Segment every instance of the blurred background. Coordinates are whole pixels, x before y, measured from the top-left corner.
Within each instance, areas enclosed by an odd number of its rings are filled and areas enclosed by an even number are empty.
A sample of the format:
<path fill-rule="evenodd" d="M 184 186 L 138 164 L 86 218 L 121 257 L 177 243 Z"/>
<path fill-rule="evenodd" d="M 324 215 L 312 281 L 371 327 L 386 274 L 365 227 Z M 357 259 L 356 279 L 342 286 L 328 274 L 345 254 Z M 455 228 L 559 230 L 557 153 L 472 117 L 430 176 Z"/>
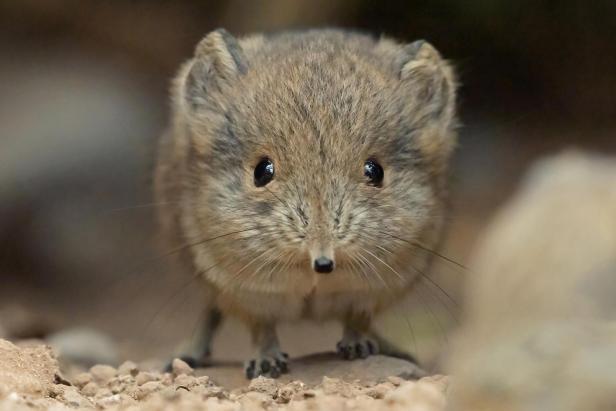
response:
<path fill-rule="evenodd" d="M 506 200 L 527 168 L 536 158 L 573 146 L 604 153 L 616 153 L 616 2 L 609 0 L 586 2 L 572 0 L 410 1 L 332 0 L 214 1 L 173 2 L 169 1 L 1 0 L 0 9 L 0 337 L 15 339 L 45 338 L 66 348 L 76 341 L 96 349 L 92 361 L 114 362 L 123 359 L 165 358 L 193 334 L 200 314 L 199 291 L 176 272 L 157 244 L 150 187 L 155 142 L 168 121 L 168 82 L 205 33 L 221 26 L 238 36 L 260 31 L 336 26 L 389 35 L 404 41 L 428 39 L 456 66 L 461 84 L 459 103 L 461 123 L 459 148 L 452 173 L 452 212 L 449 236 L 442 254 L 464 264 L 476 239 L 496 208 Z M 426 283 L 379 322 L 385 333 L 429 363 L 447 343 L 447 332 L 459 318 L 460 286 L 465 270 L 442 260 L 436 262 L 431 283 Z M 340 329 L 334 324 L 282 327 L 282 341 L 293 355 L 334 348 Z M 234 322 L 228 323 L 214 348 L 216 358 L 241 359 L 249 350 L 247 333 Z"/>

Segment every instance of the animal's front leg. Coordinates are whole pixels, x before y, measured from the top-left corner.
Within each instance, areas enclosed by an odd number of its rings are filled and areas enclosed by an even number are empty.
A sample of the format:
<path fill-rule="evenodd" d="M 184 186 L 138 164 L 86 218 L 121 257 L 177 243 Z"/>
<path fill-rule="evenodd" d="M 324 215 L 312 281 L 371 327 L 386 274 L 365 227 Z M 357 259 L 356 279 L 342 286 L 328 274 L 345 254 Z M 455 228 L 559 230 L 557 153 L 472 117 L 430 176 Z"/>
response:
<path fill-rule="evenodd" d="M 281 351 L 274 323 L 262 323 L 251 327 L 253 343 L 255 347 L 255 354 L 252 359 L 246 361 L 244 368 L 246 377 L 250 379 L 255 378 L 261 375 L 276 378 L 282 374 L 288 372 L 288 355 Z"/>
<path fill-rule="evenodd" d="M 180 358 L 189 364 L 192 368 L 204 367 L 211 354 L 212 341 L 223 320 L 223 316 L 219 309 L 209 305 L 204 311 L 204 317 L 199 328 L 200 328 L 198 341 L 190 348 L 188 352 L 183 353 Z M 165 368 L 167 371 L 171 371 L 172 367 L 172 363 L 170 361 Z"/>

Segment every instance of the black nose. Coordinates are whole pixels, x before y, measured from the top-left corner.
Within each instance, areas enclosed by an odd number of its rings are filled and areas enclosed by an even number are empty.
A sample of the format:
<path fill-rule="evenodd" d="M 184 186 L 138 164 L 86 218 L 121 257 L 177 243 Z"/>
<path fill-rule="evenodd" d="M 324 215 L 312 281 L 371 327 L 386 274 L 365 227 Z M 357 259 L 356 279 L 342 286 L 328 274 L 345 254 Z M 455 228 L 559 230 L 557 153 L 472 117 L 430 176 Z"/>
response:
<path fill-rule="evenodd" d="M 333 271 L 334 266 L 334 262 L 330 259 L 326 257 L 322 256 L 314 260 L 314 270 L 319 273 L 329 273 Z"/>

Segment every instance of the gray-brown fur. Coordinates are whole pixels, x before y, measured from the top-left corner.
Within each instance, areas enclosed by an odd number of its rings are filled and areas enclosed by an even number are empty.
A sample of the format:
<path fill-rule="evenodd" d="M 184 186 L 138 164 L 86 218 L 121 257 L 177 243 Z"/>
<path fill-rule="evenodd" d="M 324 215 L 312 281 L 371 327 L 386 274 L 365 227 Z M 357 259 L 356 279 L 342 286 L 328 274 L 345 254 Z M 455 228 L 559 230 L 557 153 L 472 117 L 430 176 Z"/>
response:
<path fill-rule="evenodd" d="M 195 56 L 182 67 L 173 86 L 173 123 L 161 141 L 156 176 L 156 189 L 164 228 L 179 246 L 193 244 L 184 250 L 195 271 L 205 278 L 209 306 L 239 317 L 250 325 L 257 342 L 262 329 L 273 329 L 278 321 L 306 317 L 318 319 L 339 318 L 352 329 L 353 318 L 369 318 L 404 294 L 427 266 L 429 254 L 412 243 L 433 248 L 443 225 L 447 163 L 455 142 L 455 81 L 450 67 L 427 42 L 401 45 L 388 39 L 335 30 L 317 30 L 253 36 L 237 40 L 221 29 L 207 35 L 196 48 Z M 266 156 L 275 164 L 275 177 L 266 187 L 254 187 L 253 168 Z M 385 170 L 382 187 L 369 186 L 362 171 L 365 160 L 375 158 Z M 323 254 L 335 261 L 335 270 L 328 275 L 314 273 L 310 261 Z M 256 357 L 271 357 L 271 347 L 260 346 Z M 369 321 L 362 321 L 363 329 L 353 331 L 369 334 Z"/>

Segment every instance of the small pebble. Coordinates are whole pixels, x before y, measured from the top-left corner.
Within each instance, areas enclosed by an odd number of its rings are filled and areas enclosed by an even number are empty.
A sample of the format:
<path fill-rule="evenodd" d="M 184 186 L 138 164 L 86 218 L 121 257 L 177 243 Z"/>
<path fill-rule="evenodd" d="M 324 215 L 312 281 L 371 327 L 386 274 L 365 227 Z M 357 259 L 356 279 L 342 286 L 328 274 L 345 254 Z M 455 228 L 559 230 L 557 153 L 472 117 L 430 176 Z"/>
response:
<path fill-rule="evenodd" d="M 120 365 L 118 369 L 118 375 L 122 376 L 125 375 L 130 375 L 134 377 L 139 373 L 139 371 L 138 367 L 134 362 L 130 361 L 126 361 Z"/>
<path fill-rule="evenodd" d="M 286 403 L 290 402 L 296 392 L 290 387 L 286 386 L 284 387 L 283 387 L 278 391 L 276 400 L 280 403 Z"/>
<path fill-rule="evenodd" d="M 195 372 L 194 371 L 186 362 L 178 358 L 175 358 L 172 362 L 172 371 L 174 376 L 178 376 L 183 374 L 187 375 L 191 375 Z"/>
<path fill-rule="evenodd" d="M 211 381 L 209 376 L 199 376 L 201 377 L 197 377 L 197 381 L 200 385 L 205 386 L 209 386 L 213 385 L 212 381 Z"/>
<path fill-rule="evenodd" d="M 113 395 L 113 393 L 107 388 L 99 388 L 95 395 L 95 398 L 99 399 L 105 397 L 107 397 Z"/>
<path fill-rule="evenodd" d="M 97 407 L 101 408 L 105 408 L 120 404 L 122 400 L 122 398 L 119 394 L 115 394 L 110 396 L 102 398 L 96 401 L 96 403 Z"/>
<path fill-rule="evenodd" d="M 90 401 L 79 393 L 75 387 L 66 387 L 62 396 L 66 404 L 72 407 L 78 408 L 76 407 L 82 408 L 91 406 Z"/>
<path fill-rule="evenodd" d="M 164 389 L 160 391 L 160 393 L 161 397 L 167 401 L 172 401 L 178 398 L 181 394 L 178 390 L 173 388 L 174 387 L 165 387 Z"/>
<path fill-rule="evenodd" d="M 107 386 L 111 390 L 113 394 L 117 394 L 125 391 L 126 387 L 133 383 L 134 381 L 133 377 L 129 375 L 123 375 L 125 376 L 120 376 L 113 378 L 108 382 Z"/>
<path fill-rule="evenodd" d="M 183 374 L 175 378 L 174 383 L 176 387 L 184 386 L 185 387 L 189 389 L 199 384 L 196 377 Z"/>
<path fill-rule="evenodd" d="M 268 395 L 273 398 L 276 394 L 278 390 L 278 386 L 275 380 L 270 378 L 262 377 L 264 376 L 259 376 L 258 378 L 252 379 L 248 387 L 249 391 L 263 393 Z"/>
<path fill-rule="evenodd" d="M 405 380 L 397 376 L 391 376 L 387 378 L 387 380 L 396 386 L 400 386 Z"/>
<path fill-rule="evenodd" d="M 366 390 L 365 394 L 372 398 L 377 399 L 383 399 L 387 393 L 393 389 L 394 389 L 394 385 L 391 383 L 382 383 L 369 388 Z"/>
<path fill-rule="evenodd" d="M 140 387 L 143 392 L 147 394 L 149 394 L 158 391 L 162 388 L 162 386 L 159 382 L 155 381 L 149 381 L 151 382 L 147 382 Z"/>
<path fill-rule="evenodd" d="M 107 384 L 108 381 L 117 375 L 117 371 L 114 367 L 107 365 L 96 365 L 89 369 L 92 376 L 93 380 L 102 386 Z"/>
<path fill-rule="evenodd" d="M 92 381 L 92 375 L 89 373 L 81 373 L 77 375 L 73 378 L 72 384 L 80 388 L 84 387 L 86 385 Z"/>
<path fill-rule="evenodd" d="M 157 380 L 157 376 L 155 374 L 148 372 L 139 372 L 135 378 L 135 382 L 140 386 L 148 382 L 155 381 Z"/>
<path fill-rule="evenodd" d="M 81 393 L 87 397 L 91 397 L 95 396 L 99 389 L 99 386 L 94 382 L 89 382 L 89 383 L 82 387 L 81 389 Z"/>

